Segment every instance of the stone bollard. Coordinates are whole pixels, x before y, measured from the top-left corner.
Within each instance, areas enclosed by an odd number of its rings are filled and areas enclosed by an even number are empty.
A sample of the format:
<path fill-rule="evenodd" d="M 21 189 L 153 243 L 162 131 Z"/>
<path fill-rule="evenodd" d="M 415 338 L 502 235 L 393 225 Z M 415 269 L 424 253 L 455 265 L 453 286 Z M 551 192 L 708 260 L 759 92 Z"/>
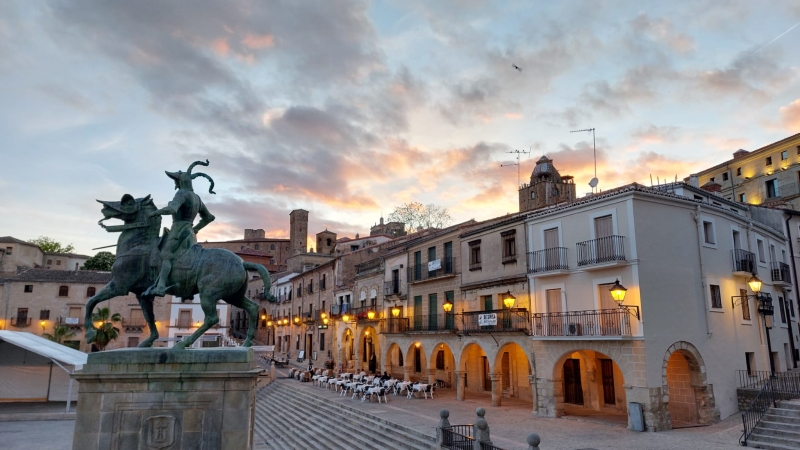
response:
<path fill-rule="evenodd" d="M 276 380 L 275 379 L 276 371 L 276 367 L 274 361 L 273 361 L 270 366 L 270 383 L 271 383 Z"/>
<path fill-rule="evenodd" d="M 485 414 L 485 409 L 480 407 L 476 409 L 477 420 L 473 426 L 474 450 L 481 450 L 481 444 L 484 443 L 491 445 L 490 434 L 488 423 L 484 418 Z"/>
<path fill-rule="evenodd" d="M 540 436 L 536 433 L 529 433 L 527 436 L 526 442 L 528 443 L 528 449 L 526 450 L 539 450 Z"/>
<path fill-rule="evenodd" d="M 437 443 L 439 448 L 443 448 L 444 440 L 444 436 L 442 432 L 443 429 L 450 429 L 451 425 L 448 419 L 449 415 L 449 411 L 446 409 L 441 409 L 439 414 L 440 416 L 440 420 L 437 426 L 436 435 L 437 433 Z"/>

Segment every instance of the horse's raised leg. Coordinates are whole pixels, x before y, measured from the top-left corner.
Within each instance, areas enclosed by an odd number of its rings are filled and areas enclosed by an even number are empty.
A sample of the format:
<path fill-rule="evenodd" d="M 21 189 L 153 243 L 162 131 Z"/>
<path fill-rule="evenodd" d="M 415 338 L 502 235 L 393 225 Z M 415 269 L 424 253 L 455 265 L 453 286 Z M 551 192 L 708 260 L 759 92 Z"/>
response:
<path fill-rule="evenodd" d="M 137 299 L 142 309 L 143 315 L 148 325 L 150 336 L 138 345 L 138 347 L 151 347 L 153 343 L 159 336 L 154 318 L 153 305 L 154 297 L 152 296 L 137 295 Z"/>
<path fill-rule="evenodd" d="M 210 328 L 217 324 L 219 321 L 216 311 L 217 300 L 219 297 L 216 293 L 210 294 L 202 292 L 200 293 L 201 307 L 205 315 L 203 324 L 191 335 L 183 340 L 175 344 L 171 349 L 179 350 L 190 346 Z"/>
<path fill-rule="evenodd" d="M 93 310 L 98 303 L 105 301 L 118 296 L 126 295 L 128 292 L 121 292 L 113 280 L 112 280 L 91 298 L 86 303 L 84 326 L 86 331 L 85 335 L 87 343 L 92 343 L 96 337 L 96 329 L 92 321 Z"/>

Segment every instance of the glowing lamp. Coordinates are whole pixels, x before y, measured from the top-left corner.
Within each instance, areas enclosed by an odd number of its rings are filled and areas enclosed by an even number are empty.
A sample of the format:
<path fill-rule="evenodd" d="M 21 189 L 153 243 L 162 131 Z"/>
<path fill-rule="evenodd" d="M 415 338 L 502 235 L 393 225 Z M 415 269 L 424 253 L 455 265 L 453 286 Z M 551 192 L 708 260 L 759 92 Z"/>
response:
<path fill-rule="evenodd" d="M 101 327 L 103 323 L 102 321 L 98 321 L 96 324 L 96 327 L 99 328 Z"/>
<path fill-rule="evenodd" d="M 323 318 L 322 321 L 324 325 L 328 325 L 329 319 L 327 318 Z"/>
<path fill-rule="evenodd" d="M 368 336 L 369 336 L 370 332 L 369 331 L 365 331 L 365 335 Z"/>
<path fill-rule="evenodd" d="M 400 312 L 400 308 L 399 307 L 395 305 L 391 310 L 391 312 L 392 316 L 396 318 L 399 317 Z"/>
<path fill-rule="evenodd" d="M 421 344 L 420 342 L 416 342 L 415 345 L 416 348 L 420 348 Z"/>
<path fill-rule="evenodd" d="M 516 298 L 510 293 L 510 290 L 508 290 L 503 301 L 505 307 L 509 309 L 513 307 L 515 303 Z"/>
<path fill-rule="evenodd" d="M 350 316 L 348 314 L 344 314 L 342 317 L 342 319 L 344 322 L 348 322 L 350 320 Z"/>
<path fill-rule="evenodd" d="M 267 326 L 271 327 L 273 324 L 273 322 L 272 321 L 268 321 L 267 324 Z"/>
<path fill-rule="evenodd" d="M 320 316 L 323 320 L 324 319 L 327 317 L 327 314 L 324 312 L 322 312 Z"/>
<path fill-rule="evenodd" d="M 610 289 L 610 292 L 612 297 L 616 302 L 621 304 L 623 302 L 626 295 L 627 289 L 619 283 L 618 278 Z"/>
<path fill-rule="evenodd" d="M 43 319 L 41 322 L 40 320 L 40 324 L 43 328 L 44 327 L 46 323 Z"/>
<path fill-rule="evenodd" d="M 453 303 L 448 298 L 443 305 L 443 308 L 446 313 L 449 313 L 452 309 L 453 307 Z"/>
<path fill-rule="evenodd" d="M 761 291 L 762 281 L 756 276 L 754 275 L 749 278 L 747 282 L 752 291 L 757 294 Z"/>
<path fill-rule="evenodd" d="M 373 319 L 375 318 L 375 312 L 373 311 L 368 311 L 367 314 L 368 319 L 372 320 Z"/>
<path fill-rule="evenodd" d="M 262 314 L 261 319 L 264 320 L 266 319 L 266 315 Z"/>
<path fill-rule="evenodd" d="M 299 317 L 294 317 L 294 321 L 295 323 L 299 323 L 300 320 Z"/>

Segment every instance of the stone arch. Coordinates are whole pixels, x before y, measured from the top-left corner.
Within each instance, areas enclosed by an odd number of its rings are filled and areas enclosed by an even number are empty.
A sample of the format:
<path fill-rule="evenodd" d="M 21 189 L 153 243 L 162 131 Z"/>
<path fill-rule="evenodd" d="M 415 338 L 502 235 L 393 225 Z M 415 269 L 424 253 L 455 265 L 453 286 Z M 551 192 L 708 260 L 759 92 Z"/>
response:
<path fill-rule="evenodd" d="M 715 402 L 713 391 L 713 386 L 707 383 L 706 366 L 700 353 L 694 345 L 685 341 L 677 341 L 666 350 L 662 365 L 662 404 L 660 410 L 663 429 L 671 429 L 676 426 L 709 425 L 719 421 L 720 414 Z"/>
<path fill-rule="evenodd" d="M 339 360 L 343 370 L 348 370 L 353 369 L 353 362 L 355 355 L 355 341 L 353 333 L 350 327 L 345 327 L 338 342 L 340 343 L 339 349 Z"/>
<path fill-rule="evenodd" d="M 510 341 L 501 344 L 494 357 L 493 373 L 497 375 L 500 388 L 503 392 L 511 397 L 517 398 L 532 399 L 531 377 L 533 374 L 533 367 L 532 362 L 522 345 L 514 341 Z"/>
<path fill-rule="evenodd" d="M 433 381 L 440 380 L 444 382 L 447 387 L 452 387 L 456 380 L 455 373 L 457 366 L 455 357 L 455 353 L 451 347 L 444 341 L 438 341 L 433 346 L 428 358 L 429 381 Z"/>
<path fill-rule="evenodd" d="M 390 343 L 385 351 L 383 370 L 395 378 L 403 378 L 405 360 L 403 351 L 400 345 L 395 342 Z"/>
<path fill-rule="evenodd" d="M 419 380 L 425 381 L 427 378 L 427 370 L 428 366 L 427 361 L 427 357 L 425 347 L 420 341 L 410 343 L 407 351 L 404 356 L 405 367 L 409 368 L 408 371 L 412 377 L 415 377 Z"/>
<path fill-rule="evenodd" d="M 358 372 L 362 370 L 368 373 L 372 373 L 377 372 L 380 367 L 379 362 L 381 361 L 380 348 L 380 339 L 377 330 L 372 326 L 365 326 L 360 332 L 358 338 L 358 349 L 357 347 L 358 360 L 355 364 Z"/>

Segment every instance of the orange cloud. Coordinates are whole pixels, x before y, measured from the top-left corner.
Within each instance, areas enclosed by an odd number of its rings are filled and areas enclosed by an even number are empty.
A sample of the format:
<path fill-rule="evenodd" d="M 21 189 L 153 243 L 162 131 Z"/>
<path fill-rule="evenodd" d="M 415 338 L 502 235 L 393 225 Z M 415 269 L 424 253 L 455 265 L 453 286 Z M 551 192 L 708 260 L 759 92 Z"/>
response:
<path fill-rule="evenodd" d="M 268 34 L 262 35 L 247 34 L 242 41 L 245 46 L 251 49 L 261 49 L 271 47 L 274 45 L 274 37 Z"/>
<path fill-rule="evenodd" d="M 518 113 L 505 113 L 505 117 L 512 120 L 519 120 L 523 118 L 523 115 Z"/>
<path fill-rule="evenodd" d="M 779 111 L 781 118 L 781 123 L 784 128 L 794 133 L 800 131 L 800 99 L 797 99 L 788 105 L 780 108 Z"/>
<path fill-rule="evenodd" d="M 220 38 L 213 41 L 211 45 L 212 50 L 218 54 L 225 57 L 229 51 L 229 46 L 226 39 Z"/>

